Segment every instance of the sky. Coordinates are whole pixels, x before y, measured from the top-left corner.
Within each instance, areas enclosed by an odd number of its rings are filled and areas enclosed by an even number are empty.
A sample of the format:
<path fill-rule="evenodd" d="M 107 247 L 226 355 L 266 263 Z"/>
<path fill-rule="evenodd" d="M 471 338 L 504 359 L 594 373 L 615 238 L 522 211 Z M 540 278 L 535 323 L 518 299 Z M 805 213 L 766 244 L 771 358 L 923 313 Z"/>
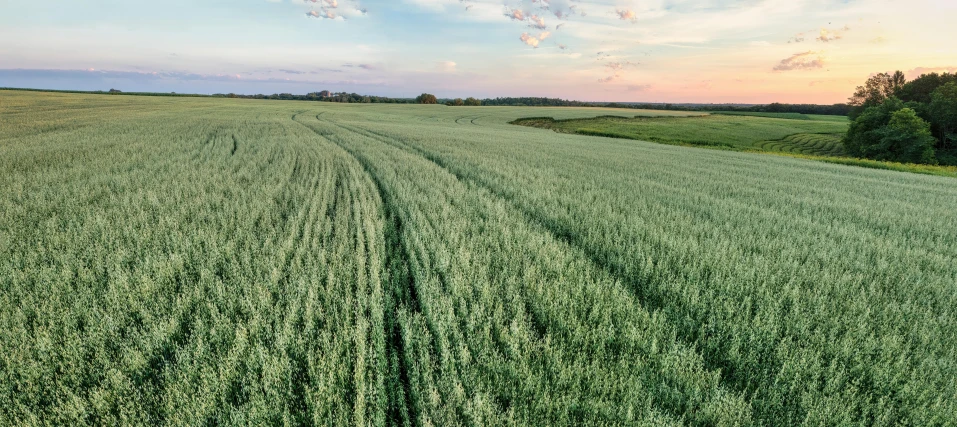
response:
<path fill-rule="evenodd" d="M 441 98 L 462 97 L 539 96 L 591 101 L 727 103 L 841 103 L 871 74 L 902 69 L 911 79 L 925 72 L 957 71 L 957 24 L 957 0 L 230 0 L 167 0 L 159 1 L 99 0 L 44 2 L 33 0 L 0 0 L 0 86 L 52 89 L 148 91 L 190 93 L 305 93 L 326 90 L 409 98 L 428 91 Z"/>

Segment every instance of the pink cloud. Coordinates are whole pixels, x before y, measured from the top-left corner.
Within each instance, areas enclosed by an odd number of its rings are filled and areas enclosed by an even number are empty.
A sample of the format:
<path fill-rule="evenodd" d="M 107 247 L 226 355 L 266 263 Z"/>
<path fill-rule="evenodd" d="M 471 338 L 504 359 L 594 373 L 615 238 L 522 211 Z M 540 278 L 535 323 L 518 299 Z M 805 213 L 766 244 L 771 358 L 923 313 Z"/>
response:
<path fill-rule="evenodd" d="M 637 19 L 636 14 L 633 10 L 627 9 L 619 9 L 615 11 L 620 20 L 625 20 L 629 21 L 636 22 Z"/>
<path fill-rule="evenodd" d="M 907 79 L 912 80 L 917 78 L 924 74 L 936 73 L 940 74 L 945 73 L 957 73 L 957 66 L 953 66 L 951 67 L 920 67 L 910 70 L 905 73 Z"/>
<path fill-rule="evenodd" d="M 524 33 L 520 36 L 520 40 L 527 45 L 537 49 L 541 41 L 550 36 L 550 33 L 546 31 L 537 36 L 530 35 L 528 32 Z"/>
<path fill-rule="evenodd" d="M 824 63 L 824 59 L 820 56 L 818 52 L 810 51 L 798 53 L 780 61 L 781 62 L 772 69 L 775 71 L 807 70 L 814 69 L 819 69 L 823 67 Z"/>
<path fill-rule="evenodd" d="M 524 12 L 521 10 L 515 9 L 517 10 L 513 10 L 509 13 L 506 13 L 506 17 L 507 16 L 514 20 L 522 21 L 526 20 Z"/>
<path fill-rule="evenodd" d="M 850 29 L 847 25 L 842 28 L 836 29 L 832 29 L 822 28 L 816 40 L 823 42 L 828 42 L 842 39 L 845 32 L 850 31 Z"/>

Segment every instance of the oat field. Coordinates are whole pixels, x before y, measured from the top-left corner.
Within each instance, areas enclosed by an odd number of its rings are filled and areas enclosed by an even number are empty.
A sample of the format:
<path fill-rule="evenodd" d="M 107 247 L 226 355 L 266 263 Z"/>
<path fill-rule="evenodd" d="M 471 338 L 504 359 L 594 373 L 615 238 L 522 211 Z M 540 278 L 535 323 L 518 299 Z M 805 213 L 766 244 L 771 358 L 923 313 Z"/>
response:
<path fill-rule="evenodd" d="M 143 97 L 0 91 L 0 402 L 0 425 L 760 425 L 956 425 L 957 408 L 957 180 L 780 157 L 560 133 L 510 124 L 522 117 L 576 118 L 670 114 L 591 108 L 459 107 Z M 830 141 L 801 139 L 800 143 L 825 150 Z"/>

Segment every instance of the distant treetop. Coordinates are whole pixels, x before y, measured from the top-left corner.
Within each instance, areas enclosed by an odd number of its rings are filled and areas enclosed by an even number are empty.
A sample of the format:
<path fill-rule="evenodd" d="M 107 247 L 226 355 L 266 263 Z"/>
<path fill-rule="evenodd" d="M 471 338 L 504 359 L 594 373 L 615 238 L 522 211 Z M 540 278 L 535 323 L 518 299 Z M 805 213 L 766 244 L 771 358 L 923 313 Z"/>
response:
<path fill-rule="evenodd" d="M 416 103 L 421 104 L 437 104 L 438 101 L 435 95 L 430 94 L 426 93 L 423 93 L 416 98 Z"/>

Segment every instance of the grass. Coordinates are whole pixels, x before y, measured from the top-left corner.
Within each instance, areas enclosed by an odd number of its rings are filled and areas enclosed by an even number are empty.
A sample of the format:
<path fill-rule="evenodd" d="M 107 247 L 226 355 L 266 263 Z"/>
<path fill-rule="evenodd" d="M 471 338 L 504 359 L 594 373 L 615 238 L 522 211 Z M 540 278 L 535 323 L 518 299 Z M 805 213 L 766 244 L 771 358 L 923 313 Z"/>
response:
<path fill-rule="evenodd" d="M 811 116 L 800 113 L 778 113 L 756 112 L 732 111 L 713 111 L 708 114 L 717 115 L 742 116 L 756 117 L 773 118 L 797 120 L 811 120 Z"/>
<path fill-rule="evenodd" d="M 841 141 L 844 135 L 839 133 L 835 134 L 800 133 L 787 136 L 779 140 L 769 141 L 763 141 L 752 144 L 751 146 L 762 151 L 791 153 L 808 155 L 827 156 L 846 156 L 846 152 Z"/>
<path fill-rule="evenodd" d="M 774 153 L 799 158 L 821 161 L 829 163 L 869 168 L 911 173 L 957 178 L 957 166 L 916 164 L 902 163 L 845 157 L 826 156 L 783 153 Z"/>
<path fill-rule="evenodd" d="M 952 177 L 956 176 L 954 166 L 909 164 L 854 158 L 848 156 L 841 142 L 848 123 L 845 117 L 806 115 L 802 118 L 791 117 L 792 113 L 757 113 L 717 112 L 710 116 L 657 117 L 648 113 L 634 117 L 606 116 L 556 119 L 551 117 L 535 117 L 512 120 L 512 124 L 550 129 L 560 133 L 569 133 L 590 136 L 641 140 L 674 145 L 775 154 L 867 168 Z"/>
<path fill-rule="evenodd" d="M 733 111 L 712 111 L 707 114 L 718 115 L 743 116 L 769 118 L 797 120 L 802 120 L 821 121 L 839 123 L 848 123 L 847 116 L 821 115 L 797 113 L 781 113 L 759 112 Z"/>
<path fill-rule="evenodd" d="M 834 134 L 846 130 L 847 123 L 818 120 L 803 120 L 733 115 L 708 115 L 689 117 L 613 117 L 581 118 L 558 120 L 547 118 L 518 119 L 514 124 L 552 129 L 557 132 L 634 139 L 668 144 L 716 147 L 731 149 L 777 148 L 782 147 L 788 149 L 795 144 L 785 138 L 798 134 Z M 777 145 L 765 144 L 769 141 L 780 141 Z"/>
<path fill-rule="evenodd" d="M 149 98 L 9 92 L 0 101 L 0 395 L 0 424 L 99 424 L 574 425 L 953 425 L 957 408 L 956 307 L 957 190 L 951 178 L 868 169 L 788 157 L 588 137 L 509 125 L 523 114 L 572 118 L 636 113 L 632 110 L 554 108 L 355 105 L 192 98 Z"/>

